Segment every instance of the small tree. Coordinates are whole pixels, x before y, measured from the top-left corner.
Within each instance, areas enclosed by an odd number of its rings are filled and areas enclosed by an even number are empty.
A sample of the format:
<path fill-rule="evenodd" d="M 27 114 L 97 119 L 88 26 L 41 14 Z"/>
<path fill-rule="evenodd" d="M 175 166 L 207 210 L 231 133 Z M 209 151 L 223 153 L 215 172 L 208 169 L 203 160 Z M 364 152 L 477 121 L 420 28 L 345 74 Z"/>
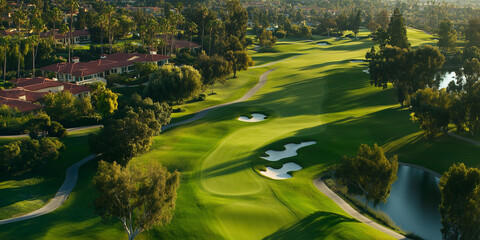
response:
<path fill-rule="evenodd" d="M 266 49 L 273 47 L 276 43 L 277 39 L 275 36 L 274 37 L 271 31 L 267 31 L 266 29 L 263 29 L 261 33 L 259 34 L 258 38 L 259 44 L 263 46 Z"/>
<path fill-rule="evenodd" d="M 367 210 L 369 201 L 373 202 L 375 206 L 381 202 L 385 202 L 390 193 L 391 185 L 396 181 L 397 177 L 398 163 L 396 155 L 389 159 L 386 158 L 382 148 L 375 144 L 373 148 L 372 148 L 367 145 L 361 144 L 356 157 L 345 157 L 346 161 L 344 163 L 337 167 L 336 175 L 338 180 L 348 186 L 352 186 L 359 189 L 365 196 L 366 200 L 365 207 L 365 211 Z"/>
<path fill-rule="evenodd" d="M 226 55 L 226 60 L 230 61 L 230 62 L 232 66 L 233 73 L 233 77 L 236 78 L 236 75 L 237 71 L 246 70 L 250 67 L 254 65 L 252 58 L 248 55 L 246 51 L 228 51 Z"/>
<path fill-rule="evenodd" d="M 103 116 L 108 116 L 114 113 L 115 109 L 116 111 L 118 107 L 118 95 L 110 90 L 111 89 L 99 89 L 101 90 L 95 92 L 95 97 L 97 109 L 102 115 Z"/>
<path fill-rule="evenodd" d="M 480 234 L 480 170 L 475 168 L 468 168 L 462 163 L 451 166 L 449 170 L 442 175 L 439 185 L 442 197 L 440 208 L 443 228 L 441 230 L 444 240 L 462 240 L 477 239 Z"/>
<path fill-rule="evenodd" d="M 206 86 L 211 86 L 213 94 L 213 87 L 217 81 L 223 83 L 226 81 L 226 77 L 232 73 L 232 68 L 231 63 L 224 58 L 220 56 L 216 55 L 210 57 L 204 54 L 200 54 L 197 63 L 195 67 L 198 69 L 201 74 L 202 78 L 203 86 L 208 87 Z"/>
<path fill-rule="evenodd" d="M 176 171 L 172 173 L 168 172 L 166 168 L 155 162 L 150 164 L 147 169 L 141 169 L 135 166 L 123 167 L 115 163 L 111 164 L 101 161 L 99 167 L 97 174 L 94 178 L 93 181 L 99 195 L 95 200 L 95 207 L 98 213 L 104 218 L 112 216 L 118 218 L 122 223 L 124 228 L 128 235 L 128 240 L 133 240 L 138 234 L 155 226 L 160 226 L 168 223 L 172 220 L 180 179 L 180 174 Z"/>

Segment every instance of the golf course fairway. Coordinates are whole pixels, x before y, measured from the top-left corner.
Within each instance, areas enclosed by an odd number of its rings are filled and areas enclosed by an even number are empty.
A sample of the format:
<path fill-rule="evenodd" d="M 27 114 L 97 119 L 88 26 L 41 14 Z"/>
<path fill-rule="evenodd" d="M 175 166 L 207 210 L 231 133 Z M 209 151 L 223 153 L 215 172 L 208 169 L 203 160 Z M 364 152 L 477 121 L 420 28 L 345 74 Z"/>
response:
<path fill-rule="evenodd" d="M 399 108 L 392 87 L 384 90 L 370 86 L 368 75 L 361 71 L 366 68 L 366 63 L 350 63 L 350 59 L 362 59 L 374 43 L 369 38 L 361 38 L 357 40 L 316 37 L 314 42 L 288 39 L 280 40 L 270 53 L 251 53 L 254 58 L 276 61 L 294 56 L 298 57 L 272 65 L 239 73 L 239 78 L 246 74 L 250 80 L 244 84 L 253 86 L 262 73 L 272 70 L 265 85 L 250 100 L 211 110 L 205 117 L 190 123 L 169 129 L 156 137 L 150 152 L 134 158 L 130 163 L 147 166 L 151 161 L 159 161 L 169 169 L 180 171 L 182 179 L 173 220 L 169 225 L 156 227 L 139 235 L 136 239 L 276 239 L 395 239 L 360 222 L 346 213 L 329 198 L 316 189 L 312 182 L 332 165 L 341 162 L 344 155 L 353 156 L 361 143 L 370 144 L 377 143 L 387 149 L 386 155 L 398 154 L 400 161 L 414 163 L 441 173 L 456 161 L 463 161 L 467 165 L 476 167 L 480 165 L 476 157 L 480 155 L 480 148 L 456 140 L 447 136 L 431 141 L 423 140 L 420 128 L 409 120 L 410 110 Z M 95 213 L 92 203 L 96 194 L 90 180 L 95 173 L 96 163 L 92 162 L 81 168 L 79 181 L 67 202 L 54 212 L 38 218 L 8 225 L 0 226 L 0 239 L 124 239 L 126 234 L 116 219 L 103 220 Z M 297 149 L 298 155 L 273 162 L 260 158 L 269 150 L 283 150 L 285 144 L 316 141 L 316 144 Z M 278 169 L 288 162 L 299 164 L 303 169 L 291 173 L 292 179 L 274 180 L 259 174 L 267 167 Z M 413 47 L 429 43 L 431 36 L 409 28 L 409 38 Z M 264 121 L 247 124 L 237 120 L 239 116 L 247 116 L 252 113 L 263 113 L 269 116 Z M 242 91 L 234 96 L 241 96 L 249 89 L 236 87 Z M 322 47 L 315 43 L 321 40 L 330 43 Z M 364 31 L 359 35 L 365 37 L 368 32 Z M 237 79 L 227 79 L 233 82 Z"/>

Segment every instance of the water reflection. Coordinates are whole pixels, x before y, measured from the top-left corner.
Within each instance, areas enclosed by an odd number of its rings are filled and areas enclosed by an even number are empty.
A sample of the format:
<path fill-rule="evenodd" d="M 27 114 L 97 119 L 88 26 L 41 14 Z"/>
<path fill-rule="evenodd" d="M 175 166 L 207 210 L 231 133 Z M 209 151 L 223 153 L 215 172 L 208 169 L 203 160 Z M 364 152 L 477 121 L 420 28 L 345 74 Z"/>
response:
<path fill-rule="evenodd" d="M 394 221 L 396 225 L 408 232 L 412 232 L 426 239 L 433 240 L 439 240 L 442 238 L 440 230 L 441 228 L 441 217 L 438 208 L 440 203 L 441 197 L 438 185 L 439 179 L 431 174 L 416 168 L 400 165 L 397 174 L 398 178 L 396 182 L 392 185 L 392 189 L 389 197 L 386 202 L 378 205 L 378 209 L 386 213 Z"/>

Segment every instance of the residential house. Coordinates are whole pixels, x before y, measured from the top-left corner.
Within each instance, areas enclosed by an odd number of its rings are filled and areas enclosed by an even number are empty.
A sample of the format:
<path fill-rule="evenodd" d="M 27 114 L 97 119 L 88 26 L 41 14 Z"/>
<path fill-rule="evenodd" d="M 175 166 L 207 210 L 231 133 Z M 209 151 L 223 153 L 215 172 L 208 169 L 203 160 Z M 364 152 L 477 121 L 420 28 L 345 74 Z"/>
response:
<path fill-rule="evenodd" d="M 68 91 L 77 97 L 88 97 L 90 94 L 91 88 L 87 86 L 57 81 L 51 79 L 38 77 L 40 78 L 20 78 L 12 81 L 16 86 L 15 88 L 2 90 L 0 92 L 0 105 L 6 105 L 12 108 L 14 108 L 23 113 L 38 110 L 42 108 L 42 101 L 47 93 L 56 93 L 64 91 Z"/>
<path fill-rule="evenodd" d="M 89 31 L 86 29 L 82 30 L 76 30 L 72 31 L 72 44 L 83 44 L 88 43 L 91 41 L 91 37 Z M 64 34 L 60 34 L 57 29 L 55 33 L 55 43 L 57 44 L 66 45 L 71 41 L 70 36 L 70 32 L 68 32 Z M 51 31 L 40 34 L 42 38 L 51 37 L 53 33 L 52 31 Z"/>
<path fill-rule="evenodd" d="M 80 62 L 78 57 L 74 57 L 71 63 L 59 63 L 41 68 L 42 74 L 45 76 L 50 74 L 54 74 L 55 78 L 63 82 L 73 82 L 79 84 L 86 84 L 94 82 L 102 82 L 106 83 L 106 76 L 113 74 L 117 74 L 128 73 L 134 71 L 134 63 L 143 63 L 148 62 L 157 64 L 161 66 L 168 63 L 169 56 L 160 55 L 153 51 L 149 54 L 129 53 L 117 53 L 109 55 L 102 55 L 100 59 L 88 62 Z"/>

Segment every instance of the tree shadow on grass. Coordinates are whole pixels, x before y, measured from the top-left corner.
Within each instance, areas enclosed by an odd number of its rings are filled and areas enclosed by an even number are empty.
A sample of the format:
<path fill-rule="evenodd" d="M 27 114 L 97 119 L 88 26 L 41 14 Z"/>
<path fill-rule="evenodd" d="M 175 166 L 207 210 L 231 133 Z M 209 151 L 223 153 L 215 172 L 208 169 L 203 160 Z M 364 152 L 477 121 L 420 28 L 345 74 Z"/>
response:
<path fill-rule="evenodd" d="M 292 225 L 286 227 L 264 238 L 264 240 L 279 240 L 302 239 L 323 239 L 329 236 L 336 231 L 331 230 L 340 224 L 351 222 L 358 223 L 358 220 L 341 215 L 333 213 L 328 212 L 318 211 L 297 222 Z"/>

